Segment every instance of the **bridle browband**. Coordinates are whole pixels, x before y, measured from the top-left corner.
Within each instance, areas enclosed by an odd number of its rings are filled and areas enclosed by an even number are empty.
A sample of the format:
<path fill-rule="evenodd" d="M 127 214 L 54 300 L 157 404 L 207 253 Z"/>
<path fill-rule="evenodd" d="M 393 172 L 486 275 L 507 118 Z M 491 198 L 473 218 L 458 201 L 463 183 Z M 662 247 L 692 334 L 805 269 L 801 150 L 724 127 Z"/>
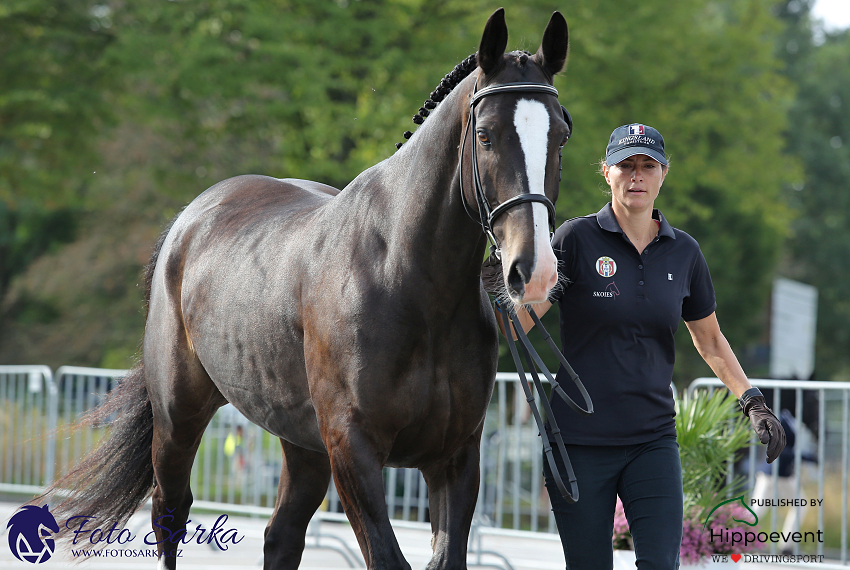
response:
<path fill-rule="evenodd" d="M 506 83 L 483 88 L 477 91 L 477 81 L 470 102 L 470 112 L 460 148 L 460 191 L 462 203 L 468 215 L 475 221 L 479 223 L 491 244 L 491 248 L 500 259 L 500 249 L 493 230 L 493 224 L 497 218 L 511 208 L 526 203 L 539 202 L 547 207 L 550 232 L 555 230 L 555 207 L 551 200 L 543 194 L 527 193 L 517 195 L 492 208 L 485 196 L 479 173 L 476 142 L 472 142 L 472 166 L 474 193 L 478 210 L 478 220 L 471 212 L 465 196 L 463 184 L 463 155 L 468 132 L 476 130 L 475 106 L 485 97 L 505 93 L 542 93 L 558 97 L 558 90 L 551 85 L 536 83 Z M 567 110 L 560 106 L 572 134 L 572 120 Z"/>

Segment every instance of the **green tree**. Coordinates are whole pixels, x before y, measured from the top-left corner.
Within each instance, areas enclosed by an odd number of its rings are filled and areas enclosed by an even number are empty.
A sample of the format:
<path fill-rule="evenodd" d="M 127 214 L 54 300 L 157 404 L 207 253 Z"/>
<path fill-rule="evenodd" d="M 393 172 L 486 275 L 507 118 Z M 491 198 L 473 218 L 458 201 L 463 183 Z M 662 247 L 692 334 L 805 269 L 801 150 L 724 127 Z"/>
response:
<path fill-rule="evenodd" d="M 341 187 L 365 168 L 390 155 L 417 109 L 446 72 L 477 48 L 483 24 L 494 7 L 464 0 L 339 0 L 324 3 L 307 0 L 103 1 L 97 8 L 73 4 L 85 25 L 68 32 L 75 42 L 93 35 L 105 44 L 73 65 L 89 66 L 72 87 L 92 91 L 89 120 L 78 132 L 97 135 L 98 176 L 86 178 L 92 145 L 58 145 L 68 159 L 53 168 L 88 212 L 77 240 L 16 279 L 11 298 L 51 300 L 56 323 L 49 331 L 22 324 L 7 332 L 3 359 L 20 358 L 27 338 L 52 339 L 50 354 L 62 363 L 94 364 L 117 361 L 102 354 L 132 354 L 143 329 L 137 275 L 154 241 L 158 227 L 207 186 L 227 177 L 250 172 L 313 179 Z M 666 135 L 673 166 L 658 204 L 672 222 L 699 239 L 713 271 L 724 330 L 737 347 L 753 339 L 787 215 L 778 194 L 796 170 L 780 149 L 791 89 L 772 50 L 782 29 L 769 0 L 698 0 L 676 3 L 647 0 L 578 0 L 566 7 L 550 0 L 508 7 L 509 48 L 535 51 L 552 10 L 562 9 L 570 25 L 571 53 L 566 71 L 554 82 L 575 120 L 575 134 L 564 152 L 564 173 L 558 209 L 560 219 L 597 211 L 607 200 L 595 168 L 613 127 L 630 122 L 650 123 Z M 678 378 L 694 376 L 693 353 L 688 340 L 680 343 Z M 53 278 L 51 271 L 68 272 L 84 263 L 89 269 L 85 277 Z M 107 107 L 116 118 L 113 127 L 97 114 Z M 19 176 L 21 160 L 9 160 L 6 171 Z M 30 45 L 21 33 L 2 46 Z M 39 0 L 20 1 L 34 13 L 39 14 Z M 547 315 L 550 331 L 557 331 L 554 311 Z"/>
<path fill-rule="evenodd" d="M 792 120 L 786 134 L 788 147 L 804 165 L 804 175 L 786 191 L 787 200 L 797 213 L 787 245 L 788 254 L 780 271 L 786 276 L 818 287 L 819 299 L 816 350 L 816 372 L 819 379 L 847 378 L 850 373 L 850 302 L 844 285 L 850 277 L 850 270 L 843 261 L 850 259 L 850 193 L 846 190 L 850 170 L 850 70 L 847 65 L 850 54 L 850 31 L 824 34 L 810 18 L 811 0 L 794 0 L 784 3 L 781 15 L 789 24 L 778 51 L 787 62 L 788 75 L 798 86 L 798 95 L 791 112 Z"/>
<path fill-rule="evenodd" d="M 2 302 L 13 276 L 22 272 L 36 258 L 58 242 L 66 242 L 72 239 L 75 223 L 72 213 L 84 195 L 97 165 L 94 143 L 99 130 L 109 118 L 103 90 L 106 80 L 101 59 L 111 39 L 103 13 L 94 2 L 66 0 L 56 1 L 18 0 L 0 3 L 0 127 L 0 298 Z"/>

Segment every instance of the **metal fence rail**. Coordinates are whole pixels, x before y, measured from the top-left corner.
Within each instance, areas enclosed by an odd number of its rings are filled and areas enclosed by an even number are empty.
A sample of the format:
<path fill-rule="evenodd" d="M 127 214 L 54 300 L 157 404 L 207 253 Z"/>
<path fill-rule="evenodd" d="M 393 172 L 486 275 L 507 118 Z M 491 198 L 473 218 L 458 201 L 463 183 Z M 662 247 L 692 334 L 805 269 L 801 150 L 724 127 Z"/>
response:
<path fill-rule="evenodd" d="M 0 366 L 0 491 L 34 494 L 40 491 L 95 445 L 105 430 L 99 427 L 69 428 L 85 411 L 97 405 L 126 371 L 61 366 L 54 375 L 45 366 Z M 471 537 L 470 557 L 486 555 L 500 558 L 500 554 L 480 550 L 481 534 L 508 534 L 557 540 L 554 520 L 543 484 L 541 442 L 516 374 L 499 372 L 484 427 L 481 448 L 481 482 Z M 226 405 L 217 412 L 203 436 L 190 478 L 197 507 L 266 517 L 275 501 L 281 465 L 280 441 L 243 417 L 232 405 Z M 772 407 L 778 411 L 788 392 L 797 396 L 791 414 L 803 419 L 804 396 L 814 394 L 817 421 L 809 440 L 799 435 L 794 457 L 795 493 L 812 492 L 823 502 L 817 513 L 818 529 L 830 524 L 824 504 L 838 505 L 841 537 L 840 562 L 847 565 L 848 475 L 850 468 L 850 383 L 751 380 L 756 387 L 773 389 Z M 395 525 L 425 526 L 429 518 L 427 488 L 419 470 L 386 468 L 384 474 L 387 510 Z M 332 483 L 317 520 L 345 520 L 338 497 Z M 763 448 L 753 439 L 745 471 L 752 489 Z M 805 474 L 810 471 L 806 445 L 813 446 L 816 461 L 814 483 L 806 481 Z M 718 379 L 697 379 L 687 390 L 722 387 Z M 311 526 L 312 546 L 319 546 L 319 528 Z M 778 475 L 775 463 L 771 474 L 775 499 Z M 770 511 L 770 523 L 776 529 L 778 515 L 775 508 Z M 510 569 L 510 563 L 502 557 L 496 566 Z"/>
<path fill-rule="evenodd" d="M 40 365 L 22 366 L 0 366 L 0 491 L 9 492 L 36 493 L 54 477 L 55 446 L 50 437 L 56 426 L 56 389 L 50 368 Z"/>

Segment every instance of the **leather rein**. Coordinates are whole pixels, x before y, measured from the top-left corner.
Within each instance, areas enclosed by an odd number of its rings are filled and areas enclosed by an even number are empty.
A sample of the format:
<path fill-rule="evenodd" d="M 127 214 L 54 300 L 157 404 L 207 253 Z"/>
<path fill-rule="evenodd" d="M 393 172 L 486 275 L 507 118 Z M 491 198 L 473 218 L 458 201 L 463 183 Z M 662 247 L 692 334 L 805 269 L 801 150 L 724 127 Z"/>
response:
<path fill-rule="evenodd" d="M 577 482 L 562 436 L 538 373 L 538 369 L 544 374 L 552 387 L 552 393 L 557 395 L 579 414 L 587 416 L 593 413 L 593 405 L 589 395 L 580 379 L 556 345 L 553 340 L 532 308 L 526 307 L 536 326 L 544 336 L 545 341 L 578 389 L 585 403 L 585 409 L 578 405 L 563 389 L 547 368 L 529 340 L 514 310 L 500 305 L 497 300 L 497 308 L 500 314 L 511 354 L 517 370 L 522 387 L 543 441 L 543 449 L 554 480 L 563 498 L 569 503 L 576 503 L 580 497 Z M 509 323 L 513 322 L 515 330 L 520 341 L 520 348 L 544 408 L 549 426 L 567 473 L 570 489 L 566 487 L 556 464 L 553 449 L 546 434 L 546 429 L 525 374 L 524 368 Z"/>

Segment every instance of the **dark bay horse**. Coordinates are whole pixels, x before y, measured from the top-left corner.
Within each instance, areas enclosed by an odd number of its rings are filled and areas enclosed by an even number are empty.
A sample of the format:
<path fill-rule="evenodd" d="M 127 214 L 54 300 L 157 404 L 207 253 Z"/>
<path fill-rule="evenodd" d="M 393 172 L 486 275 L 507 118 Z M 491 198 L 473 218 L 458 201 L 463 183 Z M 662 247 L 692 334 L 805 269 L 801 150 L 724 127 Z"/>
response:
<path fill-rule="evenodd" d="M 498 337 L 492 308 L 479 278 L 487 241 L 482 222 L 500 247 L 508 291 L 516 304 L 542 302 L 557 279 L 556 261 L 549 242 L 551 210 L 558 193 L 560 149 L 571 133 L 551 82 L 564 65 L 568 47 L 567 23 L 554 12 L 537 53 L 506 52 L 507 34 L 503 10 L 497 10 L 487 22 L 473 68 L 433 99 L 441 101 L 412 137 L 396 154 L 361 174 L 341 191 L 315 182 L 244 175 L 215 184 L 185 208 L 159 240 L 146 274 L 147 320 L 141 361 L 89 421 L 120 411 L 107 440 L 54 487 L 74 490 L 57 512 L 125 522 L 152 490 L 152 512 L 162 568 L 176 568 L 167 539 L 185 527 L 191 503 L 190 470 L 204 430 L 217 409 L 229 401 L 252 421 L 281 439 L 283 462 L 275 510 L 265 532 L 265 568 L 296 568 L 300 563 L 308 521 L 320 505 L 332 476 L 369 568 L 408 569 L 392 530 L 385 505 L 382 466 L 420 468 L 429 488 L 433 554 L 428 569 L 465 568 L 468 536 L 479 484 L 479 443 L 496 371 Z M 492 213 L 479 219 L 481 208 Z"/>

